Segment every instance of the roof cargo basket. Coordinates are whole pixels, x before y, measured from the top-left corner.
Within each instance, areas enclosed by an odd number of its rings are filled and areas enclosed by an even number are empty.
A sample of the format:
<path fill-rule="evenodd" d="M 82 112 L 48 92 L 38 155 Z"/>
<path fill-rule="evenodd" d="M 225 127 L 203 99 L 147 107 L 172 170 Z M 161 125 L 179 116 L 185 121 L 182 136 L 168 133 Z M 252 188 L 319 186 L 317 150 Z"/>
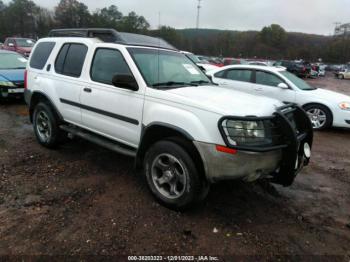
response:
<path fill-rule="evenodd" d="M 79 28 L 75 29 L 55 29 L 50 31 L 49 37 L 76 37 L 93 38 L 97 38 L 104 42 L 111 43 L 116 43 L 126 45 L 140 46 L 157 47 L 166 49 L 177 50 L 176 48 L 168 43 L 164 40 L 159 38 L 143 35 L 123 32 L 119 32 L 113 29 L 99 28 Z"/>

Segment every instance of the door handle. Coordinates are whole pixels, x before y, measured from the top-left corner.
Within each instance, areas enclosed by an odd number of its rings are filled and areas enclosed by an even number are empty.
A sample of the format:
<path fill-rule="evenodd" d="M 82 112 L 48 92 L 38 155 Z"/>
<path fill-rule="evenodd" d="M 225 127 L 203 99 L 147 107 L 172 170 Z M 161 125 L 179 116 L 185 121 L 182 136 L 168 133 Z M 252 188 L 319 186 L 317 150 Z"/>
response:
<path fill-rule="evenodd" d="M 92 91 L 92 89 L 88 88 L 84 88 L 84 90 L 83 88 L 84 92 L 91 93 Z"/>
<path fill-rule="evenodd" d="M 255 91 L 263 91 L 263 88 L 254 88 Z"/>

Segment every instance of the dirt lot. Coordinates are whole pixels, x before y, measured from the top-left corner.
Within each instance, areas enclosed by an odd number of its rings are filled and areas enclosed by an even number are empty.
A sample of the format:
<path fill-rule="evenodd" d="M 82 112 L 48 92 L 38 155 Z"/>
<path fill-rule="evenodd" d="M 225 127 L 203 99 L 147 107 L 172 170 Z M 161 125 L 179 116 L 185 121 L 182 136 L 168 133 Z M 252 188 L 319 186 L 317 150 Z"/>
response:
<path fill-rule="evenodd" d="M 278 255 L 331 255 L 340 260 L 350 261 L 350 130 L 332 130 L 316 133 L 311 165 L 300 174 L 291 188 L 285 188 L 264 183 L 247 184 L 238 181 L 214 185 L 205 204 L 187 213 L 176 213 L 157 204 L 150 195 L 140 174 L 134 172 L 132 160 L 83 141 L 75 140 L 56 151 L 47 150 L 36 143 L 24 103 L 8 102 L 0 106 L 0 255 L 192 255 L 216 255 L 220 256 L 247 255 L 272 257 Z M 339 91 L 350 95 L 350 81 L 343 81 L 328 77 L 310 81 L 313 85 Z"/>

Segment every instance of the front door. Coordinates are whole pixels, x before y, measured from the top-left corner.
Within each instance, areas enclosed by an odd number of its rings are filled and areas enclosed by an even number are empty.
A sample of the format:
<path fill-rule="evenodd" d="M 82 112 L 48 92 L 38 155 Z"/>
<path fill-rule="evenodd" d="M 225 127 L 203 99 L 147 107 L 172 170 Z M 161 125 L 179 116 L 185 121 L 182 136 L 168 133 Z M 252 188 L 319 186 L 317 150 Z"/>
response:
<path fill-rule="evenodd" d="M 136 91 L 129 90 L 117 87 L 112 84 L 112 80 L 115 75 L 133 75 L 121 51 L 116 48 L 96 48 L 91 65 L 90 74 L 91 82 L 83 88 L 81 93 L 82 115 L 82 122 L 85 127 L 91 130 L 106 136 L 112 139 L 126 144 L 130 146 L 136 147 L 139 143 L 142 125 L 142 116 L 144 99 L 143 88 Z"/>
<path fill-rule="evenodd" d="M 253 89 L 254 89 L 255 95 L 260 95 L 279 100 L 282 102 L 291 103 L 295 103 L 296 99 L 296 95 L 294 90 L 290 88 L 282 88 L 278 86 L 279 84 L 283 83 L 287 85 L 283 79 L 272 73 L 264 71 L 257 71 L 259 70 L 255 71 L 255 78 L 254 76 L 255 81 Z"/>

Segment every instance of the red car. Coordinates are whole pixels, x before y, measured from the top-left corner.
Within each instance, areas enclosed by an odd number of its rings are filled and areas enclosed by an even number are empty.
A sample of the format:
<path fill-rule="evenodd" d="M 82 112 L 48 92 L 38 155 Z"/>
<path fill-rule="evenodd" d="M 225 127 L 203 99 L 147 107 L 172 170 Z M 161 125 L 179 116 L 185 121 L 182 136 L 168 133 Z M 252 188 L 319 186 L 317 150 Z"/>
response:
<path fill-rule="evenodd" d="M 34 46 L 35 42 L 35 40 L 28 38 L 23 38 L 9 37 L 11 38 L 6 38 L 6 39 L 3 45 L 2 49 L 19 53 L 26 57 L 29 57 L 30 54 L 33 46 Z"/>

